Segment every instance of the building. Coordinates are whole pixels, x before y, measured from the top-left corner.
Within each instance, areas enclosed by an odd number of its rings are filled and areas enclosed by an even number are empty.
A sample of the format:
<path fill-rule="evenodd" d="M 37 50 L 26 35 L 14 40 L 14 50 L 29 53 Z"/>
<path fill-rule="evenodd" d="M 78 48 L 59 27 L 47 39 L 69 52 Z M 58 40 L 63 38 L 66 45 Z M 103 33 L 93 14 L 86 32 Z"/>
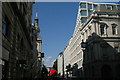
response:
<path fill-rule="evenodd" d="M 92 78 L 93 79 L 103 79 L 101 80 L 108 78 L 108 76 L 112 76 L 110 78 L 115 78 L 119 79 L 118 74 L 119 76 L 119 69 L 118 69 L 119 63 L 119 54 L 114 54 L 116 53 L 114 52 L 119 53 L 120 46 L 119 45 L 120 40 L 119 36 L 120 36 L 119 32 L 120 28 L 119 29 L 120 23 L 119 24 L 120 18 L 120 14 L 119 12 L 120 6 L 119 4 L 111 3 L 96 3 L 84 1 L 81 1 L 79 6 L 78 13 L 75 30 L 64 51 L 63 50 L 64 58 L 64 63 L 67 64 L 69 64 L 64 66 L 64 70 L 65 74 L 67 74 L 65 70 L 66 70 L 65 68 L 70 68 L 70 70 L 73 78 L 74 77 L 77 79 L 83 79 L 88 80 Z M 60 65 L 61 62 L 57 63 Z M 115 64 L 115 66 L 111 65 L 114 64 Z M 70 66 L 67 66 L 69 65 L 70 63 Z M 116 72 L 115 69 L 117 70 Z"/>
<path fill-rule="evenodd" d="M 81 1 L 80 4 L 79 9 L 79 13 L 78 13 L 80 21 L 80 23 L 83 23 L 87 21 L 87 17 L 91 14 L 93 10 L 95 10 L 98 5 L 102 3 L 96 3 L 84 1 Z"/>
<path fill-rule="evenodd" d="M 37 78 L 40 78 L 41 77 L 40 73 L 41 75 L 42 65 L 42 58 L 44 57 L 44 53 L 42 53 L 42 40 L 40 34 L 40 29 L 38 25 L 39 21 L 38 16 L 38 12 L 36 9 L 36 16 L 34 20 L 35 22 L 34 21 L 32 28 L 33 26 L 33 31 L 35 34 L 36 35 L 32 34 L 34 35 L 32 36 L 34 40 L 35 48 L 38 48 L 37 49 L 37 54 L 34 54 L 34 58 L 33 59 L 37 60 L 35 62 L 36 67 L 33 68 L 37 71 L 34 72 L 38 72 L 35 74 L 38 74 L 34 76 Z M 37 46 L 38 47 L 36 47 L 36 46 Z M 35 59 L 35 58 L 36 58 L 37 59 Z"/>
<path fill-rule="evenodd" d="M 70 78 L 70 74 L 68 72 L 68 71 L 66 67 L 69 66 L 70 62 L 70 54 L 67 53 L 70 53 L 70 47 L 69 49 L 72 37 L 71 38 L 66 46 L 66 47 L 63 52 L 64 58 L 64 70 L 65 78 L 67 78 L 69 76 Z"/>
<path fill-rule="evenodd" d="M 64 74 L 64 68 L 63 70 L 64 64 L 63 66 L 64 62 L 64 58 L 63 53 L 62 51 L 58 56 L 57 61 L 58 65 L 57 63 L 57 71 L 58 75 L 62 77 Z"/>
<path fill-rule="evenodd" d="M 20 80 L 24 78 L 35 78 L 39 70 L 40 65 L 39 67 L 38 65 L 39 61 L 38 60 L 38 53 L 42 52 L 41 51 L 41 39 L 38 39 L 38 36 L 35 35 L 38 35 L 39 31 L 38 30 L 38 26 L 36 29 L 36 26 L 32 26 L 32 18 L 31 20 L 32 12 L 32 6 L 33 2 L 15 2 L 13 3 L 6 2 L 2 3 L 2 18 L 0 18 L 2 22 L 2 28 L 0 36 L 2 33 L 2 44 L 0 44 L 2 48 L 2 57 L 0 56 L 1 61 L 2 59 L 2 77 L 3 79 L 12 80 Z M 39 44 L 38 46 L 37 48 L 37 44 Z M 37 25 L 37 22 L 36 23 Z"/>
<path fill-rule="evenodd" d="M 99 8 L 98 6 L 95 11 L 89 16 L 87 22 L 81 26 L 80 33 L 81 31 L 81 39 L 85 45 L 81 47 L 84 48 L 83 53 L 83 63 L 84 77 L 87 79 L 99 79 L 103 80 L 110 79 L 120 79 L 119 74 L 120 69 L 118 68 L 120 63 L 120 55 L 119 57 L 120 49 L 120 29 L 120 13 L 119 9 L 120 5 L 116 4 L 99 4 Z"/>

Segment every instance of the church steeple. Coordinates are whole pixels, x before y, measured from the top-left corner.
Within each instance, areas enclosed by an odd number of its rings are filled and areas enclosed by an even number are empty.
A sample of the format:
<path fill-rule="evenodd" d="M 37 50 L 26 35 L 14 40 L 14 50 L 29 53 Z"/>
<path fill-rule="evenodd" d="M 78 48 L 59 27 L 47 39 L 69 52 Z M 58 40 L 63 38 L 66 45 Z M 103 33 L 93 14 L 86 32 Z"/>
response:
<path fill-rule="evenodd" d="M 38 20 L 38 9 L 36 7 L 36 17 Z"/>
<path fill-rule="evenodd" d="M 36 11 L 35 22 L 37 25 L 38 27 L 38 9 L 36 7 Z"/>
<path fill-rule="evenodd" d="M 38 27 L 38 9 L 36 7 L 36 11 L 35 22 L 35 27 Z"/>

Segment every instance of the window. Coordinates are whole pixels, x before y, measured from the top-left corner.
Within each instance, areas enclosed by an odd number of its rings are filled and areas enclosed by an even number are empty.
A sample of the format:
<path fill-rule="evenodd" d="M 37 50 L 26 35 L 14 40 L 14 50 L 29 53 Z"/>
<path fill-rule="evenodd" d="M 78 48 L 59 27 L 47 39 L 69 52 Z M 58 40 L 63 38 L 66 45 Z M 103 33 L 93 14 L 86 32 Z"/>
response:
<path fill-rule="evenodd" d="M 80 8 L 86 8 L 86 3 L 80 3 Z"/>
<path fill-rule="evenodd" d="M 82 17 L 81 19 L 81 23 L 85 23 L 87 20 L 87 18 L 86 17 Z"/>
<path fill-rule="evenodd" d="M 93 5 L 94 9 L 98 6 L 96 4 Z"/>
<path fill-rule="evenodd" d="M 118 10 L 120 10 L 120 5 L 117 5 Z"/>
<path fill-rule="evenodd" d="M 81 10 L 80 12 L 82 16 L 87 16 L 87 11 L 85 10 Z"/>
<path fill-rule="evenodd" d="M 115 35 L 116 33 L 116 27 L 114 26 L 112 26 L 112 34 Z"/>
<path fill-rule="evenodd" d="M 88 10 L 88 14 L 89 16 L 92 12 L 93 11 Z"/>
<path fill-rule="evenodd" d="M 120 51 L 119 52 L 119 47 L 114 47 L 116 53 L 119 53 Z"/>
<path fill-rule="evenodd" d="M 115 35 L 117 34 L 117 25 L 116 24 L 112 24 L 112 34 Z"/>
<path fill-rule="evenodd" d="M 5 36 L 7 34 L 6 23 L 3 23 L 3 29 L 2 27 L 3 30 L 2 32 Z"/>
<path fill-rule="evenodd" d="M 107 9 L 109 10 L 113 10 L 113 6 L 111 5 L 107 5 Z"/>
<path fill-rule="evenodd" d="M 89 34 L 91 35 L 92 30 L 91 29 L 91 25 L 89 28 Z"/>
<path fill-rule="evenodd" d="M 102 25 L 101 24 L 100 29 L 101 35 L 105 34 L 104 33 L 104 26 Z"/>
<path fill-rule="evenodd" d="M 92 9 L 92 4 L 88 4 L 88 9 Z"/>
<path fill-rule="evenodd" d="M 101 35 L 106 34 L 106 25 L 105 24 L 101 24 L 100 27 L 100 29 Z"/>
<path fill-rule="evenodd" d="M 7 18 L 6 16 L 2 23 L 2 33 L 6 36 L 10 37 L 10 23 L 8 19 Z"/>

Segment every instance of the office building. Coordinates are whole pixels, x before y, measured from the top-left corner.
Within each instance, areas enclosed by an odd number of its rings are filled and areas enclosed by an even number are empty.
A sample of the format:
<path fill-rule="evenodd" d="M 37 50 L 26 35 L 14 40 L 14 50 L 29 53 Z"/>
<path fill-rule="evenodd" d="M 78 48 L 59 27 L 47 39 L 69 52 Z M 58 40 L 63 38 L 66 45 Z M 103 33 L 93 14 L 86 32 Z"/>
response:
<path fill-rule="evenodd" d="M 63 56 L 64 58 L 63 53 L 62 51 L 61 53 L 59 53 L 57 60 L 57 64 L 58 62 L 57 67 L 57 72 L 59 76 L 63 76 L 63 69 L 64 71 L 63 66 L 64 62 L 63 61 Z"/>

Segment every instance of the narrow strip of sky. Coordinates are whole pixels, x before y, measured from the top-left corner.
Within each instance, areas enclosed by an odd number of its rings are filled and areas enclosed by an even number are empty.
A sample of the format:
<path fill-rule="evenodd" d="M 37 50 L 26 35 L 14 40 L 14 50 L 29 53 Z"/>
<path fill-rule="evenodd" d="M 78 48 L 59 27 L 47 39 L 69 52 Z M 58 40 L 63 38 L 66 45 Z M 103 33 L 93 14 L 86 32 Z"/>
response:
<path fill-rule="evenodd" d="M 37 2 L 76 2 L 83 1 L 96 2 L 119 2 L 120 0 L 34 0 Z"/>
<path fill-rule="evenodd" d="M 40 27 L 42 40 L 43 42 L 42 46 L 42 50 L 45 54 L 45 63 L 47 66 L 51 66 L 53 61 L 55 60 L 53 59 L 56 59 L 59 53 L 64 50 L 64 49 L 73 33 L 76 23 L 77 16 L 79 3 L 73 2 L 50 2 L 52 3 L 46 2 L 36 2 L 33 6 L 33 14 L 32 18 L 34 19 L 35 17 L 35 12 L 37 7 L 38 9 L 39 26 Z"/>

